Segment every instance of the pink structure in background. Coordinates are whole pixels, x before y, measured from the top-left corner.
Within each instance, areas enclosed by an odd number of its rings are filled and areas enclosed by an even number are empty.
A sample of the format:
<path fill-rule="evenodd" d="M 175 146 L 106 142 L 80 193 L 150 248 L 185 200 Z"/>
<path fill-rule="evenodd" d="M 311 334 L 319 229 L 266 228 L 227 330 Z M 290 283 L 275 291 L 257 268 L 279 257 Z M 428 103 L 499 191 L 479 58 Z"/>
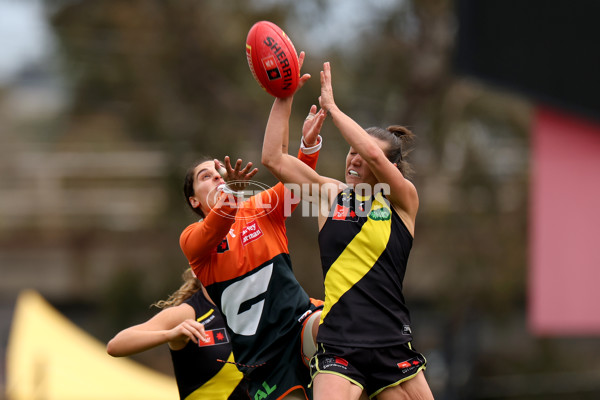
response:
<path fill-rule="evenodd" d="M 529 289 L 529 324 L 531 332 L 537 335 L 555 336 L 562 335 L 600 335 L 600 125 L 547 108 L 536 109 L 532 133 L 532 170 L 531 183 L 529 249 L 530 254 Z"/>

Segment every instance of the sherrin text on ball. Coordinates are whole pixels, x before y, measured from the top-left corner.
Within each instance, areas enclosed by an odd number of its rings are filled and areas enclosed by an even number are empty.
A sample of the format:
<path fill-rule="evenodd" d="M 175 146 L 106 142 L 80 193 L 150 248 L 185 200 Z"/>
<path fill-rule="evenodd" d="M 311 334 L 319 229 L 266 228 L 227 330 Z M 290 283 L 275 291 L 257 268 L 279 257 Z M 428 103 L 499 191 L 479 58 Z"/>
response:
<path fill-rule="evenodd" d="M 282 98 L 292 96 L 297 88 L 300 76 L 297 53 L 292 42 L 282 29 L 270 21 L 259 21 L 253 25 L 247 36 L 246 45 L 246 54 L 249 67 L 255 79 L 263 89 L 273 96 Z"/>

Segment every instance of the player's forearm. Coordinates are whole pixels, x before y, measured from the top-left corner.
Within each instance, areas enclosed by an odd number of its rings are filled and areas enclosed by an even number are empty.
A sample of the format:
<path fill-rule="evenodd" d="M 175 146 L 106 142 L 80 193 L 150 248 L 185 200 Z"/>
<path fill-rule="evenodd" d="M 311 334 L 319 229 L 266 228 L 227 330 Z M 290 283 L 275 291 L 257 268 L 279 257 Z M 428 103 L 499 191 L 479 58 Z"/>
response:
<path fill-rule="evenodd" d="M 119 357 L 128 356 L 142 352 L 168 342 L 167 331 L 163 330 L 157 331 L 147 331 L 136 329 L 133 327 L 122 331 L 113 338 L 107 345 L 107 353 L 114 357 Z"/>
<path fill-rule="evenodd" d="M 273 104 L 266 127 L 263 145 L 261 163 L 272 172 L 280 162 L 283 155 L 288 153 L 289 129 L 289 119 L 291 114 L 292 98 L 276 99 Z"/>
<path fill-rule="evenodd" d="M 380 158 L 384 154 L 380 148 L 363 128 L 349 116 L 336 107 L 329 109 L 329 112 L 335 125 L 348 144 L 361 155 L 366 162 L 370 163 Z"/>
<path fill-rule="evenodd" d="M 180 237 L 180 246 L 191 265 L 199 262 L 210 254 L 210 253 L 226 236 L 235 220 L 235 216 L 239 207 L 235 204 L 223 205 L 219 204 L 212 209 L 204 220 L 193 224 L 187 227 L 182 233 Z M 223 199 L 231 203 L 238 201 L 234 196 L 228 195 L 222 195 L 227 197 Z"/>

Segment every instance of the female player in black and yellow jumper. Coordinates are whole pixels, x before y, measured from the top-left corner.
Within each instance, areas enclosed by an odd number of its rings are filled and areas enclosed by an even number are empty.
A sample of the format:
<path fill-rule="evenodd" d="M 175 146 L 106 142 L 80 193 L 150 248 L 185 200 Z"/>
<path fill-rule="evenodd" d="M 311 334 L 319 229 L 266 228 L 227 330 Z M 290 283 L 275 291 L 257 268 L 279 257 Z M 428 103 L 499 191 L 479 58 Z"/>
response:
<path fill-rule="evenodd" d="M 289 130 L 292 99 L 275 99 L 265 133 L 262 162 L 281 182 L 298 185 L 304 199 L 318 199 L 320 204 L 319 221 L 319 242 L 325 281 L 325 302 L 317 337 L 318 351 L 311 361 L 315 400 L 358 399 L 363 388 L 370 397 L 380 400 L 395 399 L 433 399 L 423 372 L 426 364 L 425 358 L 413 349 L 410 316 L 404 300 L 402 286 L 414 234 L 415 220 L 419 202 L 416 188 L 406 177 L 409 166 L 404 158 L 403 144 L 412 138 L 412 132 L 401 126 L 364 129 L 339 109 L 334 101 L 329 63 L 325 63 L 321 76 L 320 111 L 313 105 L 308 116 L 320 127 L 328 113 L 350 147 L 346 160 L 345 183 L 322 176 L 281 151 L 281 139 Z"/>
<path fill-rule="evenodd" d="M 148 321 L 125 329 L 117 334 L 107 345 L 107 352 L 114 357 L 129 356 L 163 344 L 168 343 L 173 364 L 175 376 L 181 400 L 213 399 L 218 400 L 238 400 L 249 399 L 242 376 L 234 364 L 229 338 L 222 315 L 207 296 L 204 289 L 191 270 L 187 269 L 183 274 L 184 284 L 166 300 L 161 300 L 153 305 L 163 309 Z"/>

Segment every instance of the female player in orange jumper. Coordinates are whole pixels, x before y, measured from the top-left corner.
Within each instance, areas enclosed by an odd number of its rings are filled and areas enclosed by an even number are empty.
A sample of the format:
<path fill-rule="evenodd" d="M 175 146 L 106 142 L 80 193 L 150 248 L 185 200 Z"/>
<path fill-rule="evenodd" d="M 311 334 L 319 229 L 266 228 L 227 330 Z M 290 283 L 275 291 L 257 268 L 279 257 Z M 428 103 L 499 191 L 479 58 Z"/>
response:
<path fill-rule="evenodd" d="M 308 388 L 310 375 L 300 349 L 313 341 L 310 328 L 305 327 L 318 316 L 319 302 L 311 300 L 294 276 L 290 260 L 285 222 L 291 210 L 288 191 L 281 183 L 250 196 L 240 190 L 256 172 L 249 163 L 243 169 L 241 159 L 232 167 L 226 157 L 225 168 L 228 185 L 219 173 L 220 163 L 211 161 L 201 162 L 190 170 L 186 177 L 184 192 L 189 204 L 203 219 L 188 226 L 181 234 L 180 245 L 194 272 L 224 315 L 232 340 L 233 353 L 237 364 L 248 380 L 250 397 L 257 399 L 290 399 L 295 398 L 312 399 L 312 391 Z M 303 127 L 302 146 L 298 156 L 299 162 L 311 169 L 316 165 L 320 145 L 317 126 L 308 120 Z M 278 141 L 287 153 L 287 138 Z M 301 52 L 300 62 L 305 58 Z"/>

